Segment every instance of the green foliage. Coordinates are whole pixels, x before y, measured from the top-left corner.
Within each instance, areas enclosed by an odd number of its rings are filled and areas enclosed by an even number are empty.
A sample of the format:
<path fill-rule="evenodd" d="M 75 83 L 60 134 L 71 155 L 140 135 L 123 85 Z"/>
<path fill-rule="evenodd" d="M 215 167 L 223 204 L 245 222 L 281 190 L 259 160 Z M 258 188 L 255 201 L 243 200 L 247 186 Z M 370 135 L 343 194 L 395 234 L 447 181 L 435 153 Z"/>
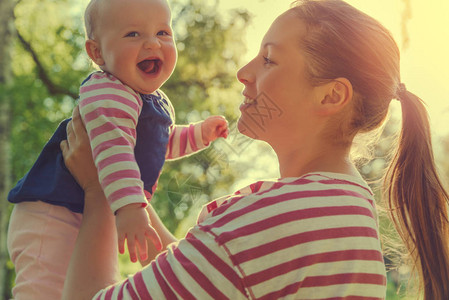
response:
<path fill-rule="evenodd" d="M 43 146 L 59 123 L 63 119 L 71 115 L 71 111 L 73 107 L 73 100 L 65 97 L 53 97 L 49 96 L 41 81 L 30 76 L 17 76 L 15 83 L 10 92 L 11 96 L 14 100 L 12 104 L 11 144 L 12 150 L 12 172 L 13 182 L 15 182 L 23 176 L 35 161 Z"/>
<path fill-rule="evenodd" d="M 82 25 L 80 16 L 74 14 L 70 7 L 78 6 L 77 1 L 29 1 L 20 1 L 15 10 L 15 22 L 18 38 L 15 43 L 12 62 L 14 75 L 14 80 L 9 92 L 12 100 L 11 146 L 12 150 L 12 179 L 14 183 L 22 177 L 31 166 L 45 143 L 61 120 L 70 116 L 81 80 L 89 71 L 90 67 L 86 57 L 83 53 L 84 41 Z M 56 87 L 56 92 L 48 87 Z"/>

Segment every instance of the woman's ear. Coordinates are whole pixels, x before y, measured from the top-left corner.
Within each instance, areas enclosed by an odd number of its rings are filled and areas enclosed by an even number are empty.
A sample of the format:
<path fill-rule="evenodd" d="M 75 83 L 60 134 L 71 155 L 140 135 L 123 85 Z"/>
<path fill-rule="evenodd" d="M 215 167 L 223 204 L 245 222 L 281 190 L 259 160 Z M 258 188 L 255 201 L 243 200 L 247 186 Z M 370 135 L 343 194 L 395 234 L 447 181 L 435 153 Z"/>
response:
<path fill-rule="evenodd" d="M 101 50 L 98 42 L 94 40 L 90 39 L 88 39 L 85 44 L 86 51 L 89 56 L 93 62 L 99 66 L 101 66 L 105 64 L 104 60 L 102 57 Z"/>
<path fill-rule="evenodd" d="M 318 111 L 320 115 L 331 115 L 336 113 L 340 111 L 352 100 L 353 94 L 353 90 L 352 85 L 348 79 L 344 78 L 338 78 L 323 86 L 325 93 L 323 93 L 320 100 L 318 104 Z"/>

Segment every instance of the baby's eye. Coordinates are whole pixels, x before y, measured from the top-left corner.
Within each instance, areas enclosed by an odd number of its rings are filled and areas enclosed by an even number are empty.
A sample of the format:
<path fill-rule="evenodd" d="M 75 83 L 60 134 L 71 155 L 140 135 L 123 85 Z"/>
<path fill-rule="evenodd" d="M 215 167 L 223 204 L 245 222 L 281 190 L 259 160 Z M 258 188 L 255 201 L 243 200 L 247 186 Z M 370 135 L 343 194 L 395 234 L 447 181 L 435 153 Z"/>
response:
<path fill-rule="evenodd" d="M 172 34 L 170 32 L 163 30 L 159 31 L 157 34 L 157 35 L 168 36 L 166 35 L 170 36 Z"/>
<path fill-rule="evenodd" d="M 126 34 L 125 37 L 138 37 L 139 35 L 139 33 L 137 32 L 130 32 Z"/>

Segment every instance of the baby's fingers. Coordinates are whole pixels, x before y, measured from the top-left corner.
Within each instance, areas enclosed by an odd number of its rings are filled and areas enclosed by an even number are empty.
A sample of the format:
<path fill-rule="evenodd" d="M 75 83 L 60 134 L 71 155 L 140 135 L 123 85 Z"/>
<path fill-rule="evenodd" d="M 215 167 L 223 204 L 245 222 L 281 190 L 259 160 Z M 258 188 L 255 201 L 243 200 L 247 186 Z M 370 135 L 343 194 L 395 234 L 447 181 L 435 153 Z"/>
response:
<path fill-rule="evenodd" d="M 120 254 L 124 254 L 125 252 L 125 236 L 123 235 L 119 235 L 118 238 L 118 242 L 119 252 Z"/>
<path fill-rule="evenodd" d="M 218 128 L 218 136 L 220 137 L 227 138 L 227 137 L 229 133 L 228 127 L 226 126 L 221 126 L 219 127 Z"/>
<path fill-rule="evenodd" d="M 150 239 L 158 251 L 161 251 L 163 246 L 160 238 L 158 234 L 154 228 L 153 227 L 149 227 L 145 232 L 145 236 Z"/>
<path fill-rule="evenodd" d="M 137 238 L 137 243 L 140 260 L 143 261 L 147 260 L 148 256 L 147 239 L 146 241 L 145 236 L 141 235 L 138 235 Z"/>
<path fill-rule="evenodd" d="M 135 238 L 134 236 L 132 237 L 127 237 L 128 253 L 129 251 L 130 258 L 132 262 L 137 262 L 136 246 L 135 243 Z"/>

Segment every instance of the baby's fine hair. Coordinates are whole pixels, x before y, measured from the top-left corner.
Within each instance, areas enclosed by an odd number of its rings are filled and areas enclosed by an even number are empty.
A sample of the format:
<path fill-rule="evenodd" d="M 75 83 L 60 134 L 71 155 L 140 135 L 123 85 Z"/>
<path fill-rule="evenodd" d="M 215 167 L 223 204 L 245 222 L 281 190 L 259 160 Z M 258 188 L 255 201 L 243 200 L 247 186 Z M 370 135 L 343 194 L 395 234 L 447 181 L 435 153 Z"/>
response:
<path fill-rule="evenodd" d="M 94 39 L 94 34 L 98 20 L 100 16 L 99 11 L 100 7 L 99 7 L 105 0 L 90 0 L 85 10 L 84 19 L 85 28 L 86 36 L 89 39 Z M 166 1 L 168 6 L 170 1 Z M 127 0 L 122 0 L 125 1 Z"/>
<path fill-rule="evenodd" d="M 94 34 L 95 26 L 99 16 L 98 12 L 100 3 L 103 0 L 91 0 L 85 9 L 84 20 L 86 35 L 87 39 L 92 39 L 94 38 Z"/>

